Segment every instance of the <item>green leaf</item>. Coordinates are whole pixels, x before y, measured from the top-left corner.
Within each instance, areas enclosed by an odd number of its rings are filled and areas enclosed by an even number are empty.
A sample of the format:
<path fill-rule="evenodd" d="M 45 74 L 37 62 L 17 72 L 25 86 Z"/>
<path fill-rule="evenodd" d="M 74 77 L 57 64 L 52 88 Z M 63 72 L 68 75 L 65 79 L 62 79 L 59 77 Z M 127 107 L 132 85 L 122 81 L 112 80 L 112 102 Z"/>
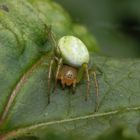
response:
<path fill-rule="evenodd" d="M 80 25 L 74 24 L 68 14 L 57 4 L 49 0 L 1 0 L 0 13 L 0 93 L 0 139 L 13 139 L 20 140 L 27 139 L 31 140 L 46 139 L 88 139 L 110 139 L 117 134 L 119 139 L 135 139 L 139 137 L 140 131 L 140 80 L 140 60 L 125 60 L 127 59 L 119 60 L 106 57 L 96 56 L 91 52 L 99 49 L 95 46 L 96 42 L 84 27 Z M 61 86 L 58 85 L 57 94 L 51 93 L 51 103 L 47 105 L 47 75 L 48 65 L 50 61 L 49 50 L 49 44 L 44 26 L 44 24 L 51 25 L 54 32 L 58 38 L 61 36 L 68 34 L 74 34 L 79 36 L 87 45 L 91 53 L 91 65 L 95 65 L 99 67 L 104 74 L 98 74 L 98 79 L 100 87 L 99 102 L 99 111 L 95 113 L 94 111 L 95 103 L 95 95 L 93 78 L 91 75 L 91 83 L 90 98 L 85 102 L 86 83 L 85 79 L 77 85 L 76 93 L 74 95 L 69 92 L 69 88 L 62 90 Z"/>

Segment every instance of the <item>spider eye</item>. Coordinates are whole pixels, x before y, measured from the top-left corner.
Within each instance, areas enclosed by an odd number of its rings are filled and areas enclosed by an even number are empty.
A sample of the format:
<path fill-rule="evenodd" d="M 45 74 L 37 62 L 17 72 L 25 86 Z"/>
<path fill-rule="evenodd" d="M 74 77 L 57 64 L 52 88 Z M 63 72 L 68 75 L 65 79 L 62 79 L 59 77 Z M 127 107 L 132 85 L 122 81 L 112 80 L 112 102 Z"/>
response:
<path fill-rule="evenodd" d="M 69 74 L 68 77 L 70 80 L 72 78 L 72 74 Z"/>
<path fill-rule="evenodd" d="M 73 75 L 71 71 L 68 71 L 66 75 L 66 76 L 68 79 L 72 79 Z"/>

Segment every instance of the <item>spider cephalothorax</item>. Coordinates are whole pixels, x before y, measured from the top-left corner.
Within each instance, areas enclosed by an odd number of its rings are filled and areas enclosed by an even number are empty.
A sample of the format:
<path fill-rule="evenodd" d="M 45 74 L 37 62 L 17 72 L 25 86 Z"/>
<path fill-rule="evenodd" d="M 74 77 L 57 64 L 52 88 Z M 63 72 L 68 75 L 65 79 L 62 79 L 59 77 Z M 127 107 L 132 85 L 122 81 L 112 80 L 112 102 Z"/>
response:
<path fill-rule="evenodd" d="M 78 70 L 75 68 L 71 67 L 67 65 L 63 65 L 63 67 L 61 68 L 57 78 L 57 80 L 61 80 L 61 83 L 64 89 L 65 85 L 68 86 L 73 86 L 73 88 L 74 88 L 77 82 L 77 74 Z"/>
<path fill-rule="evenodd" d="M 54 49 L 55 53 L 53 53 L 52 59 L 50 63 L 48 75 L 48 103 L 50 103 L 50 83 L 52 72 L 53 65 L 56 61 L 57 65 L 57 66 L 55 74 L 55 82 L 54 84 L 56 89 L 57 81 L 60 80 L 63 88 L 66 86 L 72 86 L 74 90 L 76 83 L 79 83 L 82 79 L 84 74 L 86 75 L 87 85 L 87 87 L 85 99 L 87 100 L 87 99 L 89 95 L 89 90 L 90 82 L 88 66 L 90 55 L 89 57 L 89 53 L 85 45 L 81 40 L 74 36 L 64 36 L 58 40 L 58 42 L 57 43 L 51 34 L 51 37 L 54 42 L 54 45 L 56 49 L 55 50 Z M 96 77 L 96 73 L 94 71 L 94 78 L 96 90 L 96 94 L 98 97 L 98 85 Z M 98 102 L 96 108 L 97 111 L 98 106 Z"/>

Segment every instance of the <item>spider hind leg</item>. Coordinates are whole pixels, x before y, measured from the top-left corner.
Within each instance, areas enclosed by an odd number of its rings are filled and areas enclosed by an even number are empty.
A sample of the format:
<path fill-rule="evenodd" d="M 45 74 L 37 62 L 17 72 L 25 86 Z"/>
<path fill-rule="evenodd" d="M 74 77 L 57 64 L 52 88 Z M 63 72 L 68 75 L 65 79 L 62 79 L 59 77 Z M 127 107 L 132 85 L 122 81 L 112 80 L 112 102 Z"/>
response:
<path fill-rule="evenodd" d="M 48 95 L 47 93 L 48 97 L 48 105 L 50 102 L 50 90 L 51 86 L 50 82 L 51 84 L 52 72 L 52 67 L 54 63 L 54 59 L 53 58 L 50 62 L 48 73 L 48 93 L 47 91 Z"/>
<path fill-rule="evenodd" d="M 94 84 L 96 96 L 95 105 L 95 112 L 97 112 L 99 107 L 99 86 L 96 73 L 94 70 L 93 72 Z"/>

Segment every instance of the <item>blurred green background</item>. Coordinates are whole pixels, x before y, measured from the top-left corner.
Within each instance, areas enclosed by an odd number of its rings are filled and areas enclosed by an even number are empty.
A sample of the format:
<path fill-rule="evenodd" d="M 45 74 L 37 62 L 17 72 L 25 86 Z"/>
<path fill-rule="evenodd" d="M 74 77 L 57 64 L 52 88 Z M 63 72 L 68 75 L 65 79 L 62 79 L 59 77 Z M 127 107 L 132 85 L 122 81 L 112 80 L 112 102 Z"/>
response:
<path fill-rule="evenodd" d="M 61 4 L 70 14 L 74 20 L 74 22 L 81 23 L 85 25 L 88 29 L 95 37 L 102 51 L 105 55 L 116 57 L 127 58 L 136 58 L 140 57 L 140 0 L 54 0 L 57 2 Z"/>

